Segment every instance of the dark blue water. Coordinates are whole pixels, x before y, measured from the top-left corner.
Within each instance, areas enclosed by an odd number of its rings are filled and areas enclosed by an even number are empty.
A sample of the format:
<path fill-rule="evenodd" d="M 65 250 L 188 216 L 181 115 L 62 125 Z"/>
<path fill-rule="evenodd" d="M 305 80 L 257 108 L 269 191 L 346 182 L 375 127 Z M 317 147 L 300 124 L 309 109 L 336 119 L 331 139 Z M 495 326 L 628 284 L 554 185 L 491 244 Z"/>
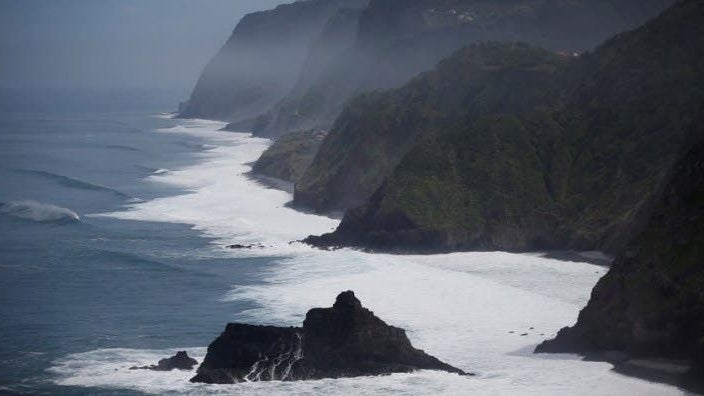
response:
<path fill-rule="evenodd" d="M 141 181 L 159 168 L 175 168 L 192 163 L 201 143 L 197 137 L 154 133 L 154 129 L 172 126 L 175 122 L 153 116 L 173 109 L 179 98 L 174 92 L 102 92 L 20 93 L 3 91 L 0 97 L 0 191 L 0 297 L 0 393 L 93 394 L 112 391 L 58 386 L 52 383 L 52 373 L 47 371 L 53 361 L 69 354 L 105 348 L 155 349 L 207 345 L 222 329 L 226 321 L 236 319 L 239 312 L 252 307 L 242 302 L 221 302 L 219 298 L 235 284 L 252 283 L 268 259 L 218 259 L 201 252 L 209 250 L 208 241 L 185 225 L 124 221 L 85 215 L 117 210 L 131 202 L 184 192 Z M 72 211 L 80 217 L 80 222 L 72 218 Z"/>

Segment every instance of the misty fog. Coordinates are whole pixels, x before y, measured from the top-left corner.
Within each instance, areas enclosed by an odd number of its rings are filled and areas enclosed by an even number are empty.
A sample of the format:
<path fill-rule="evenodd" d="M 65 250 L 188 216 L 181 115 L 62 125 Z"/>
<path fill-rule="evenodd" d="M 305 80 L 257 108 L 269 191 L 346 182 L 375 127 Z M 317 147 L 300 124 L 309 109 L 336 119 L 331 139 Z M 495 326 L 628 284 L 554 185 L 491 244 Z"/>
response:
<path fill-rule="evenodd" d="M 272 8 L 285 0 L 214 0 L 200 1 L 178 0 L 125 1 L 115 0 L 96 1 L 36 0 L 0 0 L 0 88 L 131 88 L 135 87 L 177 90 L 185 95 L 193 86 L 197 77 L 209 59 L 227 39 L 236 24 L 246 13 Z"/>

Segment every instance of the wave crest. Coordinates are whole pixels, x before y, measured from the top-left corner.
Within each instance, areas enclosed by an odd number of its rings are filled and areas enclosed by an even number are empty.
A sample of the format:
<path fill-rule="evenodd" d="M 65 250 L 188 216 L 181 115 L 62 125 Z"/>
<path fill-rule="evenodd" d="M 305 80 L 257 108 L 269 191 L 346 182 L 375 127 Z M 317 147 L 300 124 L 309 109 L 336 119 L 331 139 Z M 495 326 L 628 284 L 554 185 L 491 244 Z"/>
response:
<path fill-rule="evenodd" d="M 46 171 L 38 170 L 22 169 L 17 171 L 45 178 L 51 180 L 53 180 L 66 187 L 84 190 L 105 192 L 110 193 L 122 198 L 129 198 L 129 196 L 115 189 L 98 184 L 89 182 L 74 178 Z"/>
<path fill-rule="evenodd" d="M 75 212 L 69 209 L 54 205 L 42 203 L 31 200 L 15 201 L 0 204 L 0 213 L 19 218 L 40 222 L 51 222 L 72 221 L 70 222 L 80 221 L 80 216 Z"/>

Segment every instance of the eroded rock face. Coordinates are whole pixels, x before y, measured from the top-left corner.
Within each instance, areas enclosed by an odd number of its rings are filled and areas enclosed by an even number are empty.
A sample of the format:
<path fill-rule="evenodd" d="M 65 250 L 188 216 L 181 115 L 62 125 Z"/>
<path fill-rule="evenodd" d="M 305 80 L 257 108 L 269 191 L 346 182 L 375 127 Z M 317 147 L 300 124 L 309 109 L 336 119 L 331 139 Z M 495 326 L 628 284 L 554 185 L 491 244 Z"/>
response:
<path fill-rule="evenodd" d="M 340 294 L 332 308 L 316 308 L 309 311 L 302 327 L 289 327 L 255 326 L 243 324 L 228 324 L 224 332 L 209 346 L 207 355 L 192 382 L 215 383 L 234 383 L 248 381 L 282 380 L 287 381 L 389 374 L 426 369 L 439 370 L 465 375 L 464 371 L 449 365 L 413 347 L 402 329 L 388 325 L 363 306 L 351 290 Z"/>

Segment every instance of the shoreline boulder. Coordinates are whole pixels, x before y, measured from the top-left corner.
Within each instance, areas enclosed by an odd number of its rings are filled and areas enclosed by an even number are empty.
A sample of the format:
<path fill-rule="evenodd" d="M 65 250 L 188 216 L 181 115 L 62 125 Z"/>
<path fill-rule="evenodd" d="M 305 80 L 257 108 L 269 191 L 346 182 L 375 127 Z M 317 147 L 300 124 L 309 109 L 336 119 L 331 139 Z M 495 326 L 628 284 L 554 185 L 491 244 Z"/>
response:
<path fill-rule="evenodd" d="M 131 367 L 130 370 L 142 370 L 165 371 L 170 371 L 175 369 L 182 370 L 192 370 L 198 363 L 198 361 L 188 356 L 187 351 L 179 351 L 174 356 L 159 360 L 158 364 L 154 365 L 137 367 Z"/>

